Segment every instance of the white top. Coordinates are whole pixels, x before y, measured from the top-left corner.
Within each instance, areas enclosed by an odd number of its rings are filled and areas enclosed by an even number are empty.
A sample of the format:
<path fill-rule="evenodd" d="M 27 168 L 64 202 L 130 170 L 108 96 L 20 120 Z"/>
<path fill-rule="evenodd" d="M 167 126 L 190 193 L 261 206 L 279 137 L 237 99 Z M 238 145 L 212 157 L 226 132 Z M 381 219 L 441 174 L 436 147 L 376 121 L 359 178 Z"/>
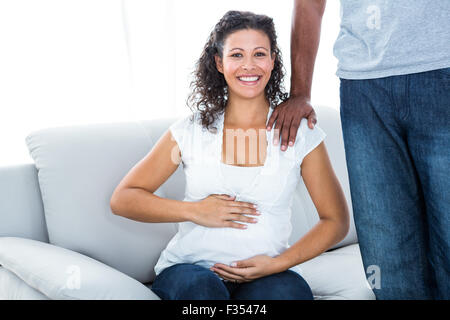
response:
<path fill-rule="evenodd" d="M 248 229 L 226 228 L 209 228 L 188 221 L 178 223 L 178 231 L 162 252 L 154 268 L 156 275 L 169 266 L 180 263 L 192 263 L 209 268 L 216 263 L 230 264 L 235 261 L 243 260 L 261 254 L 273 257 L 279 255 L 289 247 L 288 240 L 291 233 L 291 204 L 296 187 L 301 178 L 301 164 L 304 157 L 324 140 L 326 135 L 320 127 L 316 125 L 313 130 L 308 128 L 306 119 L 302 119 L 294 146 L 282 152 L 279 145 L 273 146 L 274 127 L 270 132 L 266 131 L 267 147 L 265 163 L 260 167 L 233 167 L 222 162 L 223 123 L 225 113 L 221 113 L 212 126 L 217 128 L 217 132 L 213 133 L 202 127 L 200 120 L 200 113 L 196 111 L 192 120 L 190 115 L 182 118 L 172 124 L 169 128 L 181 151 L 181 158 L 186 180 L 184 201 L 200 201 L 211 194 L 221 194 L 236 195 L 236 200 L 256 203 L 261 214 L 257 223 L 246 223 Z M 296 266 L 289 269 L 301 273 L 300 267 Z M 267 117 L 266 125 L 273 110 L 270 107 Z"/>
<path fill-rule="evenodd" d="M 233 190 L 235 195 L 240 195 L 244 189 L 250 185 L 257 175 L 261 170 L 261 166 L 247 167 L 238 166 L 226 164 L 221 161 L 221 167 L 222 173 L 225 178 L 227 185 Z"/>

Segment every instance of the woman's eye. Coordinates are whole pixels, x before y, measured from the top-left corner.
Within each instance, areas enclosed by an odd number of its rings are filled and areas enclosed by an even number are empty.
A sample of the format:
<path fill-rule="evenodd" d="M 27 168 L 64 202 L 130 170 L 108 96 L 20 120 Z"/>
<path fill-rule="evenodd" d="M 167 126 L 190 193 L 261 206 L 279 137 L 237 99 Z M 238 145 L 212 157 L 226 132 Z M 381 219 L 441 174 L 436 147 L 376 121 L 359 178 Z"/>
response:
<path fill-rule="evenodd" d="M 261 57 L 267 55 L 263 52 L 258 52 L 254 54 L 256 55 L 254 56 L 257 56 Z M 240 53 L 234 53 L 236 54 L 232 54 L 231 57 L 242 57 L 242 54 Z"/>

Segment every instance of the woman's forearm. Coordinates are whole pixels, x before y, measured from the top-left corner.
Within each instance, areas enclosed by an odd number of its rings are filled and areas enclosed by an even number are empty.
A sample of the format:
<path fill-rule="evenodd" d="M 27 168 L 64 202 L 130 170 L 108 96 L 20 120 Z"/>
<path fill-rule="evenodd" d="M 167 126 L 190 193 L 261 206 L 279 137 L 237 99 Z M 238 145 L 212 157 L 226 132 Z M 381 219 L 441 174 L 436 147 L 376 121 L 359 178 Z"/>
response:
<path fill-rule="evenodd" d="M 342 240 L 348 232 L 348 226 L 346 223 L 328 219 L 321 219 L 311 230 L 300 239 L 281 254 L 275 257 L 277 264 L 278 273 L 284 271 L 294 266 L 316 257 L 327 250 L 332 246 Z"/>
<path fill-rule="evenodd" d="M 139 188 L 127 188 L 122 190 L 115 196 L 111 202 L 111 209 L 113 213 L 136 221 L 153 223 L 178 222 L 191 221 L 191 216 L 195 203 L 191 202 L 174 200 L 170 199 L 162 198 L 146 190 Z"/>

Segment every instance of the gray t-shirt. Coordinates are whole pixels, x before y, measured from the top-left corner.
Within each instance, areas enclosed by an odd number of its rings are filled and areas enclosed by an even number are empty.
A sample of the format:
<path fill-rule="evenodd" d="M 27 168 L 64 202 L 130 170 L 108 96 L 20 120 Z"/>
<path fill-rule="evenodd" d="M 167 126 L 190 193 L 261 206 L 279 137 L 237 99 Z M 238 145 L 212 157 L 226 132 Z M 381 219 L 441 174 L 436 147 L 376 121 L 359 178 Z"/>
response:
<path fill-rule="evenodd" d="M 334 54 L 338 60 L 337 76 L 346 79 L 366 79 L 421 72 L 450 67 L 450 0 L 341 0 L 341 29 L 334 45 Z"/>

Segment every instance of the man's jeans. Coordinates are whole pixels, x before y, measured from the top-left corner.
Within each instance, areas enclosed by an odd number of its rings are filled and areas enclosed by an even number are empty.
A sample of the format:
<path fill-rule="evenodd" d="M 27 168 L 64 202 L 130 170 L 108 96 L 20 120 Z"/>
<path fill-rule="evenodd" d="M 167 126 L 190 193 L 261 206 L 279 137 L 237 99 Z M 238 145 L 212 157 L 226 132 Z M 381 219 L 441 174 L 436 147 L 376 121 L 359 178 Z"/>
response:
<path fill-rule="evenodd" d="M 341 79 L 340 86 L 341 105 L 340 110 L 355 224 L 364 266 L 377 299 L 450 299 L 450 67 L 426 72 L 364 80 L 351 80 Z"/>
<path fill-rule="evenodd" d="M 313 300 L 313 295 L 309 286 L 301 276 L 292 270 L 288 270 L 253 280 L 249 282 L 239 283 L 225 282 L 212 271 L 205 267 L 188 263 L 179 263 L 171 266 L 165 269 L 155 278 L 151 290 L 163 300 Z"/>

